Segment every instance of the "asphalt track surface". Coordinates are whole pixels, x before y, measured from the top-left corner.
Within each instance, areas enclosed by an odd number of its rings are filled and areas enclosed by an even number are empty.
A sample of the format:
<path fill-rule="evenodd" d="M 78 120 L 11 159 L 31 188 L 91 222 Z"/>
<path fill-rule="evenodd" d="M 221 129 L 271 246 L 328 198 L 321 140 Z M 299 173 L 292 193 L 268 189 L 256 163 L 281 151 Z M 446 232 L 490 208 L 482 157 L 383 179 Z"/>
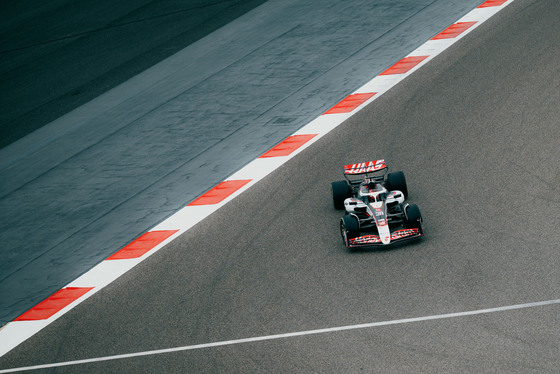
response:
<path fill-rule="evenodd" d="M 305 2 L 294 0 L 269 0 L 116 87 L 108 89 L 153 61 L 212 30 L 257 2 L 196 2 L 185 8 L 184 2 L 144 2 L 94 3 L 67 1 L 41 3 L 36 7 L 14 1 L 4 17 L 4 49 L 2 87 L 7 87 L 2 102 L 2 114 L 10 118 L 6 133 L 23 130 L 68 109 L 102 90 L 106 92 L 0 150 L 0 324 L 7 323 L 39 303 L 296 131 L 479 4 L 479 0 L 409 0 L 372 2 L 368 0 Z"/>
<path fill-rule="evenodd" d="M 558 6 L 555 1 L 518 0 L 294 159 L 160 251 L 5 356 L 0 361 L 1 368 L 55 362 L 281 333 L 471 310 L 559 298 L 558 241 L 559 130 L 558 113 L 560 98 Z M 52 372 L 444 372 L 556 373 L 560 360 L 560 315 L 554 306 L 244 344 L 59 368 Z M 405 170 L 412 201 L 419 204 L 426 222 L 426 237 L 418 243 L 385 250 L 351 253 L 343 249 L 336 228 L 340 213 L 331 209 L 329 182 L 339 179 L 341 164 L 384 157 L 394 170 Z"/>

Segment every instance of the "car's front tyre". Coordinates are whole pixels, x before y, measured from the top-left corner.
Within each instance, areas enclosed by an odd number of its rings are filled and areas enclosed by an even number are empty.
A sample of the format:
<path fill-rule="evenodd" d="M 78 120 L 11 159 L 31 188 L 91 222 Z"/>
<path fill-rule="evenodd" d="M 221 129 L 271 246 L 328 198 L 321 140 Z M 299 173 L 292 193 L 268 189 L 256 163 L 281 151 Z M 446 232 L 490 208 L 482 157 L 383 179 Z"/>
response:
<path fill-rule="evenodd" d="M 340 227 L 342 239 L 344 244 L 348 247 L 349 240 L 360 236 L 360 229 L 358 220 L 354 216 L 347 214 L 342 217 L 340 223 Z"/>
<path fill-rule="evenodd" d="M 422 217 L 419 209 L 417 205 L 413 204 L 411 204 L 406 207 L 406 220 L 408 228 L 421 228 L 422 222 Z"/>

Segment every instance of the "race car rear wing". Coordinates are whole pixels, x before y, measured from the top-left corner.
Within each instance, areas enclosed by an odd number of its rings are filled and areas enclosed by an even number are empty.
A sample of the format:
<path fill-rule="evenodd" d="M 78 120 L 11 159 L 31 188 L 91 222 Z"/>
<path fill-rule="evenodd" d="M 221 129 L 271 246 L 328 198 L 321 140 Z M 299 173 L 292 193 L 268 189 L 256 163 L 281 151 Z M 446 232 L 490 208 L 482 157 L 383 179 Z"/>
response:
<path fill-rule="evenodd" d="M 363 182 L 364 178 L 371 178 L 381 182 L 384 178 L 384 176 L 388 171 L 388 167 L 384 159 L 378 160 L 353 164 L 343 166 L 343 172 L 344 176 L 353 187 L 358 186 L 362 180 Z"/>
<path fill-rule="evenodd" d="M 345 175 L 357 175 L 375 172 L 389 168 L 386 164 L 384 159 L 380 159 L 382 160 L 378 160 L 347 165 L 344 166 L 343 169 Z"/>

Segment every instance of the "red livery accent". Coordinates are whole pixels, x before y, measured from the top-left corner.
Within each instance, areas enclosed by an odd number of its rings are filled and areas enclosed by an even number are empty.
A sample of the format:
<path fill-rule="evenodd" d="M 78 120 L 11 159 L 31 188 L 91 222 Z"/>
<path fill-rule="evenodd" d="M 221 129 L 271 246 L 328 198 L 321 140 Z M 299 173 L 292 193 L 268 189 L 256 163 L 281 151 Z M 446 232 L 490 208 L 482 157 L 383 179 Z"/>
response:
<path fill-rule="evenodd" d="M 189 204 L 187 205 L 190 206 L 207 205 L 218 204 L 219 203 L 247 184 L 253 180 L 250 179 L 248 180 L 232 180 L 224 181 Z"/>
<path fill-rule="evenodd" d="M 17 318 L 13 321 L 24 321 L 43 320 L 49 318 L 76 300 L 94 288 L 92 287 L 68 287 L 60 290 L 51 296 Z"/>
<path fill-rule="evenodd" d="M 448 39 L 457 37 L 459 35 L 477 23 L 478 22 L 460 22 L 450 26 L 446 29 L 431 39 L 432 40 Z"/>
<path fill-rule="evenodd" d="M 381 240 L 379 236 L 375 235 L 364 235 L 366 236 L 362 236 L 355 238 L 349 240 L 349 244 L 353 245 L 360 244 L 362 244 L 381 243 Z"/>
<path fill-rule="evenodd" d="M 368 100 L 376 94 L 376 91 L 371 93 L 361 93 L 350 95 L 348 96 L 336 105 L 323 114 L 347 113 L 351 112 Z"/>
<path fill-rule="evenodd" d="M 146 253 L 177 232 L 179 230 L 162 230 L 160 231 L 151 231 L 144 234 L 117 252 L 108 258 L 106 260 L 115 260 L 139 258 Z"/>
<path fill-rule="evenodd" d="M 479 8 L 492 7 L 496 6 L 500 6 L 504 4 L 507 0 L 488 0 L 481 5 L 477 7 Z"/>
<path fill-rule="evenodd" d="M 376 171 L 381 170 L 387 168 L 386 161 L 382 159 L 378 160 L 360 163 L 348 165 L 344 165 L 344 174 L 362 174 Z"/>
<path fill-rule="evenodd" d="M 279 144 L 271 149 L 260 157 L 261 158 L 277 157 L 282 156 L 287 156 L 299 148 L 317 135 L 318 134 L 304 134 L 302 135 L 294 135 L 289 137 Z"/>
<path fill-rule="evenodd" d="M 349 240 L 350 245 L 375 244 L 382 242 L 380 237 L 376 235 L 366 235 L 355 238 Z M 412 228 L 408 229 L 403 229 L 396 231 L 391 234 L 391 241 L 397 240 L 411 236 L 419 235 L 420 233 L 419 228 Z"/>
<path fill-rule="evenodd" d="M 396 231 L 391 235 L 391 240 L 395 240 L 406 237 L 419 234 L 419 229 L 417 228 L 412 228 L 408 229 L 404 229 Z"/>
<path fill-rule="evenodd" d="M 379 75 L 381 75 L 404 74 L 412 69 L 424 60 L 430 56 L 409 56 L 411 57 L 406 57 L 401 60 L 391 67 Z"/>

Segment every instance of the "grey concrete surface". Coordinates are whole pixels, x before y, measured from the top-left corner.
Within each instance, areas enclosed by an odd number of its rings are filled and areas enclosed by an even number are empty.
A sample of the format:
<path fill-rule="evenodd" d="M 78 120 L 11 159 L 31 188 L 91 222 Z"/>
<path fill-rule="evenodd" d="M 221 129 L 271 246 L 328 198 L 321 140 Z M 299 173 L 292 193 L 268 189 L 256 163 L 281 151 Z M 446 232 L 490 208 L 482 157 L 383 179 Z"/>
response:
<path fill-rule="evenodd" d="M 94 1 L 62 0 L 43 1 L 31 0 L 5 1 L 0 4 L 0 84 L 2 91 L 0 118 L 0 149 L 52 121 L 150 67 L 264 2 L 264 0 L 235 0 L 216 2 L 205 0 L 178 1 L 172 0 L 126 0 L 117 2 L 104 0 Z"/>
<path fill-rule="evenodd" d="M 53 293 L 210 188 L 336 103 L 366 81 L 391 65 L 430 37 L 439 32 L 475 6 L 480 1 L 401 1 L 329 1 L 324 2 L 269 1 L 133 78 L 23 138 L 0 150 L 1 173 L 0 196 L 0 241 L 2 245 L 0 268 L 0 322 L 6 323 Z M 156 4 L 151 3 L 117 19 L 125 25 L 148 19 Z M 166 22 L 167 16 L 153 18 L 140 33 L 158 32 L 160 22 Z M 137 44 L 135 33 L 127 32 L 120 43 Z M 93 32 L 91 36 L 97 43 L 105 40 Z M 45 16 L 60 16 L 49 8 Z"/>
<path fill-rule="evenodd" d="M 471 310 L 559 298 L 560 277 L 558 244 L 560 165 L 558 113 L 560 98 L 558 6 L 555 0 L 516 0 L 513 4 L 367 107 L 340 127 L 153 256 L 0 359 L 0 368 L 64 361 L 281 333 Z M 559 365 L 560 329 L 558 305 L 540 308 L 248 344 L 119 360 L 57 369 L 53 372 L 237 372 L 330 373 L 353 372 L 384 373 L 557 373 Z M 426 223 L 426 237 L 420 242 L 386 250 L 346 252 L 336 230 L 340 213 L 331 208 L 329 183 L 340 178 L 340 164 L 378 157 L 385 157 L 393 169 L 406 172 L 411 200 L 420 206 Z"/>

